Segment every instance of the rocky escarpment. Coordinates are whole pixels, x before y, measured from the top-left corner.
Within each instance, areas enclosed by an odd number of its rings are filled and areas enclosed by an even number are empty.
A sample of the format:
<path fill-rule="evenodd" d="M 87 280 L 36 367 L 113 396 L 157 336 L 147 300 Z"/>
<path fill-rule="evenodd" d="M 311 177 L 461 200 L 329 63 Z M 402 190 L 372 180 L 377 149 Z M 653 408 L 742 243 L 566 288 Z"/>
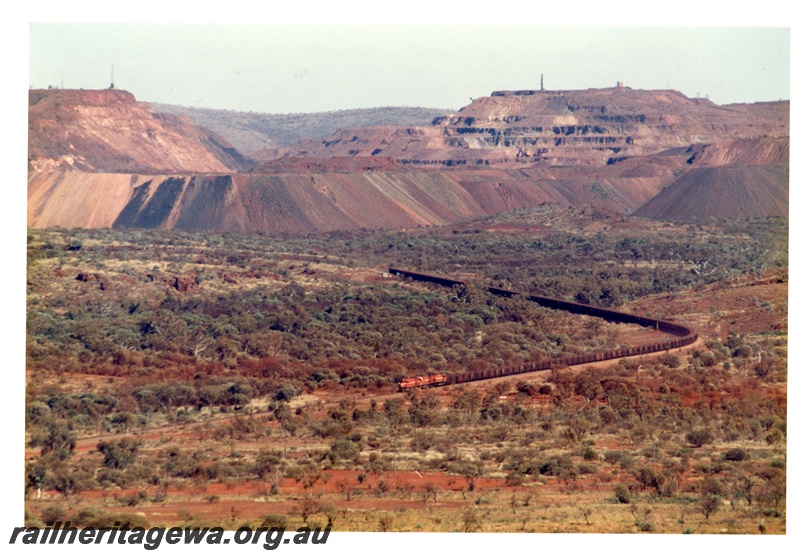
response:
<path fill-rule="evenodd" d="M 362 228 L 399 228 L 452 223 L 539 204 L 588 205 L 612 211 L 673 220 L 788 215 L 788 103 L 719 107 L 705 99 L 690 99 L 676 92 L 610 88 L 575 92 L 496 92 L 429 126 L 388 126 L 343 130 L 320 142 L 310 140 L 295 146 L 293 155 L 252 166 L 222 139 L 180 117 L 158 115 L 123 91 L 33 90 L 30 95 L 28 222 L 30 227 L 126 227 L 200 229 L 231 231 L 321 231 Z"/>
<path fill-rule="evenodd" d="M 719 106 L 706 99 L 692 99 L 674 90 L 635 90 L 624 87 L 572 91 L 547 91 L 543 90 L 499 91 L 476 100 L 456 113 L 435 119 L 431 127 L 373 127 L 341 130 L 320 143 L 304 143 L 289 154 L 307 157 L 390 157 L 405 165 L 430 166 L 484 165 L 514 167 L 565 165 L 603 165 L 618 158 L 654 154 L 668 148 L 757 136 L 784 136 L 788 134 L 788 102 L 755 108 L 745 105 Z"/>
<path fill-rule="evenodd" d="M 729 140 L 713 144 L 701 145 L 694 145 L 690 147 L 691 155 L 687 163 L 696 166 L 723 166 L 730 165 L 753 166 L 788 166 L 790 161 L 790 137 L 771 138 L 767 137 Z"/>
<path fill-rule="evenodd" d="M 248 167 L 253 163 L 239 154 L 224 138 L 194 125 L 185 117 L 154 113 L 147 104 L 138 103 L 132 94 L 126 91 L 111 90 L 30 90 L 29 95 L 29 171 L 36 172 L 58 170 L 103 173 L 174 173 L 184 172 L 211 173 L 230 172 Z"/>

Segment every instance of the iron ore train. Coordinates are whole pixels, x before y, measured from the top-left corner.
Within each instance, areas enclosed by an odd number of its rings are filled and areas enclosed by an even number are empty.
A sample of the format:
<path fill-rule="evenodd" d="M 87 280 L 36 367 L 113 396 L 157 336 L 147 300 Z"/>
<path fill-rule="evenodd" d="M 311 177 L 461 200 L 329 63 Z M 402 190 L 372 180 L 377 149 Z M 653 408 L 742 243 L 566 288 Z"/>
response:
<path fill-rule="evenodd" d="M 544 307 L 600 318 L 606 321 L 635 324 L 666 333 L 676 338 L 662 342 L 566 357 L 527 362 L 514 367 L 493 368 L 477 372 L 468 372 L 449 375 L 440 374 L 402 379 L 399 384 L 399 390 L 455 384 L 489 379 L 562 367 L 646 354 L 678 348 L 694 343 L 698 337 L 697 331 L 690 327 L 673 322 L 650 318 L 610 309 L 586 305 L 568 301 L 536 295 L 522 294 L 511 290 L 489 287 L 488 291 L 496 296 L 510 297 L 520 295 Z M 428 282 L 448 287 L 466 284 L 462 281 L 393 268 L 389 268 L 389 273 L 414 280 Z"/>

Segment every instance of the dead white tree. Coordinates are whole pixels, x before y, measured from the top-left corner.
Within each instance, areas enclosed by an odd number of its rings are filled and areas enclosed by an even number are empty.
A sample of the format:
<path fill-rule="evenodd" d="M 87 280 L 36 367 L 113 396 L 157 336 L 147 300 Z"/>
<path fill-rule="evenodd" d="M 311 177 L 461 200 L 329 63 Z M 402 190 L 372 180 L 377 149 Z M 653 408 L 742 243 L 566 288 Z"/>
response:
<path fill-rule="evenodd" d="M 707 260 L 693 262 L 695 261 L 688 261 L 690 267 L 695 274 L 699 276 L 709 276 L 717 271 L 717 267 L 712 264 Z"/>

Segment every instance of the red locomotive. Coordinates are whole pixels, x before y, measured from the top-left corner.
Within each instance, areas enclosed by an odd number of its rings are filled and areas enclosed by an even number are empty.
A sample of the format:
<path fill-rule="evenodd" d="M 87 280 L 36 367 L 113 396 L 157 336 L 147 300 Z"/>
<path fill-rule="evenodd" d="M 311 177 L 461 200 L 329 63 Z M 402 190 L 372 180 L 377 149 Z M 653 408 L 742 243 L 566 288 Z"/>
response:
<path fill-rule="evenodd" d="M 399 390 L 401 391 L 415 388 L 440 386 L 445 384 L 447 380 L 447 376 L 443 374 L 433 374 L 428 376 L 422 376 L 406 378 L 402 379 L 399 384 Z"/>

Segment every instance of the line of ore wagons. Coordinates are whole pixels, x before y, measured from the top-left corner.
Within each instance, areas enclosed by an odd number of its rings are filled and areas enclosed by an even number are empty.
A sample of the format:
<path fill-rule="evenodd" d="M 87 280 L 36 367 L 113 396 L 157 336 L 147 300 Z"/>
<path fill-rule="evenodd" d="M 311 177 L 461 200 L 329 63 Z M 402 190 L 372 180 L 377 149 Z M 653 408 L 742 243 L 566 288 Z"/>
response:
<path fill-rule="evenodd" d="M 469 372 L 446 375 L 441 374 L 403 379 L 398 386 L 401 391 L 417 387 L 463 383 L 550 369 L 554 368 L 646 354 L 682 347 L 694 343 L 699 336 L 695 329 L 677 323 L 645 317 L 619 311 L 536 295 L 523 295 L 528 299 L 544 307 L 595 317 L 612 322 L 636 324 L 672 335 L 677 337 L 663 342 L 567 357 L 528 362 L 513 367 L 493 368 L 477 372 Z M 466 284 L 462 281 L 393 268 L 389 268 L 389 273 L 397 276 L 419 281 L 428 282 L 448 287 Z M 496 296 L 510 297 L 523 294 L 511 290 L 489 287 L 488 291 Z"/>

